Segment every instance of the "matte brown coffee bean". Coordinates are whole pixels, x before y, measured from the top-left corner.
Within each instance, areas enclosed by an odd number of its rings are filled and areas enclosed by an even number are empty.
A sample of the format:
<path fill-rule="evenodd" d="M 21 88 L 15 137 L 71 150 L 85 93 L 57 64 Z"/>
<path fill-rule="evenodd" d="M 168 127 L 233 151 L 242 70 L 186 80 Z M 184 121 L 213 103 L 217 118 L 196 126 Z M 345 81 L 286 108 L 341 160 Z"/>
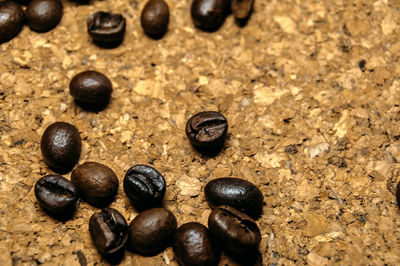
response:
<path fill-rule="evenodd" d="M 220 28 L 223 23 L 225 19 L 228 8 L 228 0 L 193 0 L 191 8 L 191 14 L 193 22 L 195 26 L 206 31 L 214 31 Z"/>
<path fill-rule="evenodd" d="M 238 178 L 219 178 L 211 181 L 205 186 L 204 191 L 207 200 L 212 207 L 215 207 L 221 205 L 227 205 L 231 206 L 240 211 L 245 213 L 254 219 L 258 219 L 262 212 L 263 204 L 263 196 L 260 190 L 252 183 L 246 180 Z"/>
<path fill-rule="evenodd" d="M 71 174 L 71 180 L 78 188 L 80 197 L 88 203 L 97 207 L 104 207 L 110 204 L 114 199 L 118 191 L 119 181 L 116 175 L 113 170 L 106 166 L 102 164 L 95 162 L 85 162 L 77 167 Z"/>
<path fill-rule="evenodd" d="M 129 235 L 129 228 L 127 222 L 121 213 L 116 210 L 112 208 L 104 208 L 101 212 L 93 214 L 90 219 L 89 224 L 89 230 L 94 243 L 96 247 L 99 252 L 105 255 L 109 255 L 114 254 L 122 250 L 128 239 Z"/>
<path fill-rule="evenodd" d="M 220 257 L 220 252 L 216 245 L 211 239 L 211 235 L 208 230 L 205 226 L 199 223 L 194 222 L 190 222 L 180 226 L 175 233 L 172 245 L 175 256 L 181 265 L 200 266 L 208 266 L 217 265 L 219 261 Z"/>
<path fill-rule="evenodd" d="M 107 12 L 100 11 L 93 14 L 88 17 L 87 22 L 87 27 L 89 35 L 90 35 L 95 43 L 101 46 L 106 45 L 118 45 L 123 41 L 126 27 L 126 21 L 124 17 L 120 14 L 116 14 Z"/>
<path fill-rule="evenodd" d="M 149 255 L 154 255 L 164 250 L 170 243 L 177 227 L 177 222 L 175 216 L 168 210 L 164 208 L 152 208 L 154 209 L 149 209 L 142 212 L 137 216 L 134 219 L 130 224 L 130 241 L 132 248 L 140 254 Z"/>
<path fill-rule="evenodd" d="M 192 145 L 196 148 L 201 152 L 213 151 L 217 151 L 221 149 L 224 143 L 228 128 L 228 123 L 225 117 L 221 113 L 213 111 L 204 111 L 196 114 L 189 119 L 186 125 L 185 131 L 188 138 Z"/>
<path fill-rule="evenodd" d="M 109 102 L 112 91 L 112 85 L 110 80 L 103 74 L 96 71 L 84 71 L 74 76 L 70 83 L 70 93 L 73 97 L 76 103 L 82 107 L 82 108 L 92 110 L 98 108 L 102 108 L 106 106 Z"/>
<path fill-rule="evenodd" d="M 231 0 L 231 9 L 236 19 L 246 19 L 250 14 L 253 7 L 254 1 L 255 0 Z"/>
<path fill-rule="evenodd" d="M 62 122 L 57 122 L 50 125 L 44 132 L 41 139 L 41 151 L 44 159 L 47 164 L 56 171 L 60 173 L 63 173 L 71 170 L 78 160 L 80 156 L 81 150 L 81 139 L 78 130 L 72 125 L 68 123 Z"/>
<path fill-rule="evenodd" d="M 62 4 L 60 0 L 33 0 L 28 6 L 25 12 L 25 15 L 27 23 L 32 30 L 39 32 L 46 32 L 52 29 L 57 26 L 60 21 L 62 17 L 63 12 L 63 8 Z"/>
<path fill-rule="evenodd" d="M 22 28 L 24 23 L 23 21 L 24 17 L 24 14 L 21 6 L 12 1 L 4 1 L 0 3 L 0 44 L 8 41 L 18 35 Z"/>
<path fill-rule="evenodd" d="M 169 19 L 169 10 L 168 6 L 164 0 L 149 0 L 146 4 L 142 12 L 141 17 L 141 24 L 144 30 L 148 35 L 158 37 L 156 36 L 161 36 L 166 33 L 168 27 Z"/>
<path fill-rule="evenodd" d="M 224 251 L 229 254 L 252 254 L 257 252 L 261 237 L 260 231 L 256 223 L 249 216 L 229 206 L 223 205 L 214 209 L 210 215 L 208 221 L 208 226 L 211 233 L 217 240 Z"/>
<path fill-rule="evenodd" d="M 74 184 L 67 179 L 59 175 L 48 175 L 41 178 L 36 182 L 34 190 L 37 199 L 41 207 L 46 210 L 55 213 L 69 213 L 75 210 L 76 203 L 78 199 L 78 191 Z"/>

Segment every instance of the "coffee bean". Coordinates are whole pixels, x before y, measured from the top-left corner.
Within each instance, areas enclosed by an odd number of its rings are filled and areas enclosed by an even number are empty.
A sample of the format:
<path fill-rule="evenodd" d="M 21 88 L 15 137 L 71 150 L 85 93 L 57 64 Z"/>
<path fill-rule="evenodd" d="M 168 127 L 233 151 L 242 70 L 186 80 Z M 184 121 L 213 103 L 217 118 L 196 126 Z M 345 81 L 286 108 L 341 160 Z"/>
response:
<path fill-rule="evenodd" d="M 62 17 L 63 12 L 63 8 L 62 4 L 60 0 L 33 0 L 28 6 L 25 12 L 25 15 L 27 23 L 32 30 L 39 32 L 46 32 L 52 29 L 57 26 L 60 21 Z"/>
<path fill-rule="evenodd" d="M 74 184 L 67 179 L 59 175 L 48 175 L 41 178 L 36 182 L 34 190 L 37 199 L 41 207 L 46 210 L 50 212 L 57 213 L 72 213 L 75 209 L 76 203 L 78 199 L 78 191 Z"/>
<path fill-rule="evenodd" d="M 210 266 L 218 264 L 220 257 L 220 253 L 215 243 L 213 243 L 209 230 L 203 225 L 199 223 L 194 222 L 190 222 L 180 226 L 175 233 L 172 245 L 175 256 L 180 264 L 183 265 Z"/>
<path fill-rule="evenodd" d="M 152 208 L 154 209 L 149 209 L 142 212 L 137 216 L 134 219 L 130 224 L 130 240 L 132 248 L 140 254 L 149 255 L 154 255 L 164 250 L 169 245 L 177 226 L 177 222 L 175 216 L 168 210 L 164 208 Z"/>
<path fill-rule="evenodd" d="M 186 134 L 191 144 L 201 152 L 208 152 L 217 151 L 221 149 L 224 143 L 228 128 L 228 123 L 225 117 L 221 113 L 212 111 L 204 111 L 196 114 L 189 119 L 186 125 Z"/>
<path fill-rule="evenodd" d="M 236 19 L 246 19 L 250 15 L 254 2 L 254 0 L 231 0 L 231 9 Z"/>
<path fill-rule="evenodd" d="M 261 237 L 260 231 L 257 225 L 249 216 L 229 206 L 223 205 L 214 209 L 210 215 L 208 221 L 208 226 L 211 233 L 217 240 L 219 242 L 220 246 L 228 255 L 235 254 L 252 254 L 257 252 Z"/>
<path fill-rule="evenodd" d="M 105 255 L 110 255 L 118 252 L 123 248 L 127 241 L 129 236 L 129 228 L 127 222 L 121 213 L 116 210 L 112 208 L 105 208 L 98 213 L 94 213 L 91 217 L 89 223 L 89 230 L 94 243 L 96 247 L 99 252 Z"/>
<path fill-rule="evenodd" d="M 205 186 L 204 190 L 206 198 L 210 205 L 214 207 L 221 205 L 227 205 L 231 206 L 240 211 L 245 213 L 254 219 L 257 219 L 261 215 L 263 206 L 263 196 L 261 192 L 255 185 L 250 182 L 243 179 L 235 178 L 219 178 L 211 181 Z"/>
<path fill-rule="evenodd" d="M 21 6 L 12 1 L 4 1 L 0 3 L 0 44 L 8 41 L 18 35 L 22 28 L 24 23 L 23 21 L 24 15 L 23 11 Z"/>
<path fill-rule="evenodd" d="M 70 85 L 70 93 L 74 98 L 76 103 L 82 107 L 82 108 L 92 110 L 104 108 L 109 102 L 112 91 L 112 85 L 109 79 L 104 75 L 96 71 L 85 71 L 78 74 L 71 80 Z"/>
<path fill-rule="evenodd" d="M 149 0 L 146 4 L 142 12 L 141 17 L 141 24 L 144 30 L 148 35 L 156 37 L 161 36 L 165 34 L 167 30 L 169 21 L 169 10 L 168 6 L 164 0 Z"/>
<path fill-rule="evenodd" d="M 400 181 L 397 186 L 396 195 L 398 207 L 400 208 Z"/>
<path fill-rule="evenodd" d="M 206 31 L 215 31 L 221 26 L 225 19 L 228 8 L 229 1 L 225 0 L 194 0 L 191 7 L 191 14 L 194 25 L 199 28 Z"/>
<path fill-rule="evenodd" d="M 88 203 L 97 207 L 104 207 L 109 205 L 114 199 L 118 191 L 119 181 L 116 175 L 113 170 L 106 166 L 102 164 L 95 162 L 85 162 L 77 167 L 71 174 L 71 180 L 77 187 L 79 191 L 80 197 Z"/>
<path fill-rule="evenodd" d="M 130 168 L 127 172 L 125 176 L 123 184 L 125 193 L 132 202 L 133 205 L 139 208 L 144 209 L 160 206 L 166 190 L 166 183 L 164 177 L 155 169 L 149 166 L 143 165 L 137 165 Z"/>
<path fill-rule="evenodd" d="M 123 41 L 126 27 L 126 21 L 124 17 L 120 14 L 116 14 L 107 12 L 100 11 L 93 14 L 88 17 L 87 22 L 87 27 L 89 35 L 90 35 L 95 43 L 101 46 L 108 45 L 114 46 L 118 45 Z"/>
<path fill-rule="evenodd" d="M 81 150 L 81 139 L 78 130 L 72 125 L 68 123 L 62 122 L 57 122 L 50 125 L 44 132 L 41 139 L 41 151 L 44 159 L 47 164 L 56 171 L 62 173 L 67 172 L 72 169 L 72 168 L 78 160 L 80 156 Z"/>

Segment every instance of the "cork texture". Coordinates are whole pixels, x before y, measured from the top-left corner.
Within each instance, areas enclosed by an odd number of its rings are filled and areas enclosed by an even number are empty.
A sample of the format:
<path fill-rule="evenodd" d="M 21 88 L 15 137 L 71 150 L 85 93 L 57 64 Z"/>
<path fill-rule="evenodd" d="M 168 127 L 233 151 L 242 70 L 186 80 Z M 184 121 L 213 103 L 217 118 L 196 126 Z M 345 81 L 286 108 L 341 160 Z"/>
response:
<path fill-rule="evenodd" d="M 0 46 L 0 212 L 0 265 L 107 265 L 92 243 L 88 229 L 89 217 L 99 210 L 80 200 L 72 220 L 60 222 L 46 215 L 37 203 L 33 190 L 34 184 L 40 177 L 53 172 L 45 164 L 40 151 L 40 138 L 46 127 L 56 121 L 63 121 L 76 125 L 82 136 L 82 152 L 79 162 L 94 161 L 105 164 L 114 170 L 120 182 L 117 198 L 111 205 L 122 213 L 129 223 L 137 214 L 122 189 L 122 180 L 127 169 L 136 164 L 148 164 L 159 170 L 168 182 L 164 205 L 177 216 L 178 225 L 195 220 L 206 225 L 211 210 L 205 200 L 203 189 L 207 182 L 217 177 L 239 177 L 251 181 L 261 189 L 265 203 L 262 217 L 257 221 L 262 233 L 260 248 L 264 265 L 394 265 L 400 263 L 400 211 L 396 204 L 395 188 L 400 179 L 400 61 L 400 9 L 397 1 L 384 0 L 322 1 L 309 0 L 285 1 L 256 0 L 253 13 L 246 25 L 238 25 L 231 14 L 216 33 L 204 33 L 194 27 L 190 15 L 190 1 L 167 0 L 171 13 L 168 33 L 160 40 L 155 41 L 145 35 L 140 25 L 140 13 L 146 1 L 128 0 L 106 0 L 84 5 L 63 1 L 64 13 L 61 23 L 52 31 L 42 34 L 31 31 L 26 25 L 16 38 Z M 185 122 L 194 114 L 205 110 L 219 110 L 227 117 L 229 124 L 228 136 L 222 152 L 212 158 L 202 156 L 192 148 L 184 133 Z M 84 70 L 96 70 L 108 76 L 113 85 L 112 99 L 106 110 L 96 113 L 88 112 L 75 105 L 69 93 L 69 82 L 73 76 Z M 127 29 L 123 45 L 113 49 L 101 49 L 92 44 L 86 29 L 86 19 L 89 14 L 100 10 L 123 14 L 127 20 Z M 120 265 L 178 265 L 171 248 L 153 257 L 145 257 L 126 251 Z M 220 265 L 237 265 L 222 255 Z"/>

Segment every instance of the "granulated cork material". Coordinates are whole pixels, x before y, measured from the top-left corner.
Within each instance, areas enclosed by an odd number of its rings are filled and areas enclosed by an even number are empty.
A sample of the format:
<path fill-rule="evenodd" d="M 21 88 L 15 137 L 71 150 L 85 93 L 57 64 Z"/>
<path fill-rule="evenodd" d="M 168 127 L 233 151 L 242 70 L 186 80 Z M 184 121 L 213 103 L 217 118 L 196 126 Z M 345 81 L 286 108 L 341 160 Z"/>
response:
<path fill-rule="evenodd" d="M 43 212 L 35 199 L 33 186 L 40 177 L 53 172 L 46 166 L 40 152 L 40 138 L 46 127 L 57 120 L 74 124 L 81 133 L 83 149 L 79 163 L 94 161 L 107 165 L 115 171 L 120 181 L 118 196 L 111 206 L 121 212 L 130 223 L 137 214 L 122 189 L 122 181 L 126 170 L 136 164 L 150 164 L 164 175 L 168 185 L 164 205 L 176 215 L 179 225 L 192 220 L 206 225 L 211 210 L 205 200 L 203 189 L 207 182 L 217 177 L 239 177 L 251 181 L 261 189 L 265 199 L 262 217 L 257 221 L 262 233 L 260 248 L 265 265 L 394 265 L 400 263 L 400 212 L 395 200 L 395 188 L 400 179 L 400 80 L 400 13 L 398 2 L 385 0 L 369 1 L 282 1 L 256 0 L 253 13 L 246 26 L 238 25 L 231 14 L 218 32 L 206 33 L 194 28 L 190 15 L 190 1 L 167 0 L 171 13 L 168 33 L 160 40 L 154 41 L 145 35 L 140 25 L 140 13 L 146 1 L 106 0 L 84 5 L 64 1 L 64 15 L 60 24 L 51 32 L 40 34 L 25 27 L 15 39 L 0 46 L 1 143 L 0 148 L 0 265 L 107 265 L 94 247 L 88 229 L 89 218 L 97 209 L 81 201 L 73 218 L 64 222 L 56 221 Z M 220 110 L 229 121 L 228 137 L 223 150 L 214 158 L 203 157 L 192 148 L 184 133 L 185 122 L 194 114 L 206 110 Z M 84 70 L 96 70 L 108 76 L 113 85 L 112 101 L 105 110 L 98 113 L 87 112 L 75 105 L 69 93 L 69 82 L 73 76 Z M 127 20 L 127 29 L 123 45 L 113 49 L 101 49 L 92 44 L 86 29 L 86 19 L 90 14 L 100 10 L 123 14 Z M 154 257 L 143 257 L 127 251 L 120 265 L 177 265 L 172 250 L 168 249 Z M 237 265 L 223 255 L 219 265 Z"/>

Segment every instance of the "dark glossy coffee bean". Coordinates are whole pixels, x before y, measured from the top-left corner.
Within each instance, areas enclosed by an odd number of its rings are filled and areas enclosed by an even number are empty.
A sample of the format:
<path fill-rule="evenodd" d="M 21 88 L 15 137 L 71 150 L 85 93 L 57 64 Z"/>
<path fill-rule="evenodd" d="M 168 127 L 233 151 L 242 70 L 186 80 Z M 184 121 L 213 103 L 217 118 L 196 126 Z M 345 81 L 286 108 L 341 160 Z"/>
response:
<path fill-rule="evenodd" d="M 152 208 L 154 209 L 149 209 L 142 212 L 137 216 L 134 219 L 130 224 L 130 240 L 132 248 L 140 254 L 149 255 L 154 255 L 164 250 L 170 243 L 177 227 L 177 222 L 175 216 L 168 210 L 164 208 Z"/>
<path fill-rule="evenodd" d="M 189 119 L 186 125 L 186 134 L 189 140 L 193 146 L 202 152 L 212 151 L 221 149 L 224 143 L 228 128 L 228 123 L 225 117 L 221 113 L 212 111 L 207 111 L 205 112 L 201 112 L 196 114 Z"/>
<path fill-rule="evenodd" d="M 12 1 L 4 1 L 0 3 L 0 44 L 8 41 L 18 35 L 22 28 L 24 23 L 23 21 L 24 15 L 23 11 L 21 6 Z"/>
<path fill-rule="evenodd" d="M 58 25 L 62 17 L 63 12 L 63 8 L 62 4 L 60 0 L 33 0 L 28 6 L 25 12 L 25 15 L 27 23 L 32 30 L 39 32 L 45 32 L 49 31 Z"/>
<path fill-rule="evenodd" d="M 208 229 L 203 225 L 199 223 L 193 222 L 184 224 L 179 227 L 175 233 L 172 245 L 175 256 L 181 265 L 200 266 L 208 266 L 217 265 L 220 258 L 220 254 L 219 250 L 216 245 L 212 240 Z"/>
<path fill-rule="evenodd" d="M 44 159 L 47 164 L 56 171 L 62 173 L 69 171 L 75 165 L 78 160 L 80 156 L 81 150 L 81 139 L 78 130 L 72 125 L 68 123 L 62 122 L 57 122 L 50 125 L 44 132 L 41 139 L 41 151 Z"/>
<path fill-rule="evenodd" d="M 254 0 L 231 0 L 231 9 L 236 19 L 245 19 L 250 15 L 254 2 Z"/>
<path fill-rule="evenodd" d="M 214 209 L 210 215 L 208 221 L 208 226 L 211 233 L 217 240 L 224 251 L 228 254 L 252 254 L 257 252 L 261 237 L 260 231 L 256 223 L 249 216 L 229 206 L 223 205 Z"/>
<path fill-rule="evenodd" d="M 164 0 L 149 0 L 146 4 L 142 12 L 141 17 L 141 24 L 144 30 L 148 35 L 153 36 L 161 36 L 166 33 L 168 28 L 169 18 L 169 10 L 168 6 Z"/>
<path fill-rule="evenodd" d="M 258 219 L 262 212 L 263 204 L 263 196 L 260 190 L 252 183 L 246 180 L 237 178 L 219 178 L 211 181 L 205 186 L 204 190 L 206 198 L 210 205 L 214 207 L 221 205 L 227 205 L 231 206 L 240 211 L 245 213 L 254 219 Z"/>
<path fill-rule="evenodd" d="M 133 205 L 141 209 L 145 209 L 160 206 L 166 190 L 166 183 L 164 177 L 155 169 L 149 166 L 143 165 L 137 165 L 130 168 L 127 172 L 125 176 L 123 184 L 125 193 L 132 202 Z"/>
<path fill-rule="evenodd" d="M 217 30 L 221 26 L 225 19 L 228 8 L 228 0 L 194 0 L 191 7 L 191 14 L 193 22 L 195 26 L 206 31 L 213 31 Z"/>
<path fill-rule="evenodd" d="M 48 175 L 41 178 L 36 182 L 34 190 L 37 199 L 41 207 L 46 210 L 55 213 L 69 213 L 75 210 L 76 203 L 78 199 L 78 191 L 74 184 L 67 179 L 59 175 Z"/>
<path fill-rule="evenodd" d="M 397 186 L 396 195 L 398 207 L 400 208 L 400 181 Z"/>
<path fill-rule="evenodd" d="M 118 191 L 119 181 L 116 175 L 113 170 L 106 166 L 102 164 L 95 162 L 85 162 L 77 167 L 71 174 L 71 180 L 76 186 L 78 188 L 80 197 L 87 202 L 97 207 L 104 207 L 110 204 L 114 199 Z"/>
<path fill-rule="evenodd" d="M 90 35 L 95 43 L 101 45 L 114 44 L 118 44 L 122 42 L 124 37 L 126 26 L 126 21 L 124 17 L 120 14 L 116 14 L 107 12 L 100 11 L 93 14 L 88 17 L 87 22 L 87 27 L 89 35 Z"/>
<path fill-rule="evenodd" d="M 128 239 L 129 235 L 129 228 L 127 222 L 121 213 L 116 210 L 112 208 L 104 208 L 101 212 L 93 214 L 90 219 L 89 224 L 89 230 L 92 238 L 96 247 L 99 252 L 105 255 L 110 255 L 118 252 L 123 249 Z"/>
<path fill-rule="evenodd" d="M 80 105 L 82 108 L 92 110 L 96 108 L 96 107 L 101 108 L 106 106 L 109 102 L 112 91 L 112 85 L 109 79 L 104 75 L 96 71 L 85 71 L 78 74 L 71 80 L 70 85 L 70 93 L 73 97 L 76 103 Z"/>

